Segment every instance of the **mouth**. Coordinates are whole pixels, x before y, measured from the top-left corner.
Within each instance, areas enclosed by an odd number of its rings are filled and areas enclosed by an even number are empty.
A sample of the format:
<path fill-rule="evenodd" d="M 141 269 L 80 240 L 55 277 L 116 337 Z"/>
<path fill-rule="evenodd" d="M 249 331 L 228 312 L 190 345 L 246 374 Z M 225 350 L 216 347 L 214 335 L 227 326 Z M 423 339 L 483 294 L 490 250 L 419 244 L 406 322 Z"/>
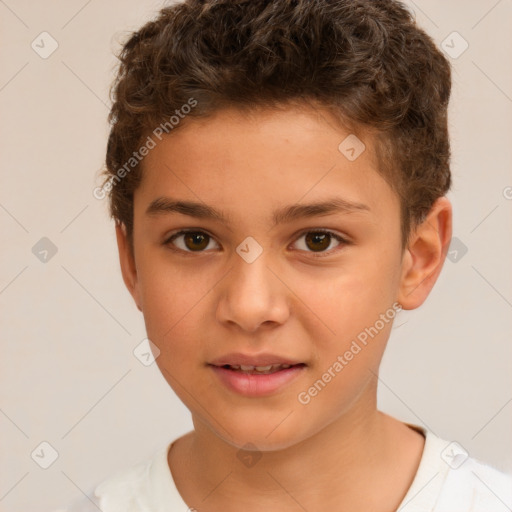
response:
<path fill-rule="evenodd" d="M 268 360 L 264 362 L 259 361 L 255 365 L 229 363 L 224 360 L 215 364 L 209 364 L 220 383 L 232 392 L 242 396 L 254 398 L 259 397 L 265 397 L 277 394 L 284 390 L 303 374 L 307 366 L 305 363 L 296 363 L 291 361 L 283 362 L 275 362 L 271 364 Z"/>
<path fill-rule="evenodd" d="M 212 365 L 214 366 L 235 372 L 250 375 L 267 375 L 272 374 L 295 367 L 300 367 L 306 365 L 303 363 L 296 364 L 273 364 L 261 366 L 243 365 L 233 365 L 227 364 L 216 366 L 218 365 Z"/>

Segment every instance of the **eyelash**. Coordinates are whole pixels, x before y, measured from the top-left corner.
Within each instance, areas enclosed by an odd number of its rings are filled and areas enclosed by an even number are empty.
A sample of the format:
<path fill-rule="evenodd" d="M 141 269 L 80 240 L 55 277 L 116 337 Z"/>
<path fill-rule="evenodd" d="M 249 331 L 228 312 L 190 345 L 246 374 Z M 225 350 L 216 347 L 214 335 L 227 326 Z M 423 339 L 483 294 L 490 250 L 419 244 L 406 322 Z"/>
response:
<path fill-rule="evenodd" d="M 189 233 L 194 233 L 203 234 L 214 240 L 214 237 L 205 231 L 197 229 L 189 229 L 187 230 L 181 230 L 170 235 L 163 243 L 163 245 L 167 246 L 174 251 L 190 255 L 203 253 L 208 251 L 196 251 L 184 250 L 173 246 L 172 242 L 181 235 L 185 235 Z M 332 231 L 324 229 L 310 229 L 300 233 L 295 240 L 295 242 L 305 235 L 312 233 L 317 234 L 327 234 L 340 243 L 340 245 L 349 245 L 350 241 Z M 316 252 L 312 251 L 303 251 L 315 257 L 319 257 L 330 256 L 336 248 L 325 251 Z"/>

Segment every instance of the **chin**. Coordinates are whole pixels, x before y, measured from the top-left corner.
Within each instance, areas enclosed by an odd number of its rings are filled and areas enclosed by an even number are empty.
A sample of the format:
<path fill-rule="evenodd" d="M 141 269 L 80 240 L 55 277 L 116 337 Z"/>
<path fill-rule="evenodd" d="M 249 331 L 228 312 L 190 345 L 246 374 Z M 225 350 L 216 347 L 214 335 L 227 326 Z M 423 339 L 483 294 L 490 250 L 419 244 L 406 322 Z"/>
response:
<path fill-rule="evenodd" d="M 293 414 L 288 418 L 283 421 L 286 415 L 282 415 L 277 419 L 273 418 L 262 418 L 260 414 L 258 419 L 239 419 L 239 421 L 222 423 L 231 436 L 228 436 L 225 431 L 215 429 L 215 433 L 227 443 L 239 449 L 245 449 L 263 452 L 268 451 L 277 451 L 286 449 L 291 447 L 308 437 L 306 431 L 301 430 L 297 424 L 292 419 Z"/>

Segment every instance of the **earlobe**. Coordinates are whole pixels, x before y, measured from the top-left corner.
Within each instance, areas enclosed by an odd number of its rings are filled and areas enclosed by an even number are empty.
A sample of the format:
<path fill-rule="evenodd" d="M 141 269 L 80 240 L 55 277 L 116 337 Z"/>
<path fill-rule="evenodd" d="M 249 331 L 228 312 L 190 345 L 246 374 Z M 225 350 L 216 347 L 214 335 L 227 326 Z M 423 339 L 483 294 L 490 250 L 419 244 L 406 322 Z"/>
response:
<path fill-rule="evenodd" d="M 452 236 L 452 211 L 451 204 L 446 197 L 440 197 L 433 205 L 425 220 L 412 233 L 402 261 L 402 271 L 398 299 L 404 309 L 414 309 L 420 306 L 426 299 L 434 285 L 442 269 Z"/>
<path fill-rule="evenodd" d="M 125 225 L 119 222 L 116 222 L 116 235 L 118 247 L 120 264 L 123 280 L 127 288 L 134 300 L 138 309 L 142 311 L 138 282 L 138 276 L 134 257 L 128 238 Z"/>

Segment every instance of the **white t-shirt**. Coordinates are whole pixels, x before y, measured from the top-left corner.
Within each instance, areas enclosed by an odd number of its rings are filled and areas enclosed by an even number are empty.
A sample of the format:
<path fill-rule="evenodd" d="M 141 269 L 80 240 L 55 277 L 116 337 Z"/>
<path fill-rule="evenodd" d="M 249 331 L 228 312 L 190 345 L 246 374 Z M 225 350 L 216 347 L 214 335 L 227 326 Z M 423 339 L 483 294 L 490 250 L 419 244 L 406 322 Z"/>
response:
<path fill-rule="evenodd" d="M 468 456 L 462 447 L 456 443 L 443 440 L 419 426 L 409 425 L 423 434 L 426 438 L 424 449 L 416 475 L 406 495 L 396 512 L 506 512 L 512 510 L 512 474 L 505 474 Z M 87 496 L 66 509 L 61 509 L 55 512 L 136 512 L 186 512 L 191 510 L 183 500 L 176 487 L 168 463 L 167 455 L 174 441 L 159 450 L 147 461 L 117 473 L 99 485 Z"/>

